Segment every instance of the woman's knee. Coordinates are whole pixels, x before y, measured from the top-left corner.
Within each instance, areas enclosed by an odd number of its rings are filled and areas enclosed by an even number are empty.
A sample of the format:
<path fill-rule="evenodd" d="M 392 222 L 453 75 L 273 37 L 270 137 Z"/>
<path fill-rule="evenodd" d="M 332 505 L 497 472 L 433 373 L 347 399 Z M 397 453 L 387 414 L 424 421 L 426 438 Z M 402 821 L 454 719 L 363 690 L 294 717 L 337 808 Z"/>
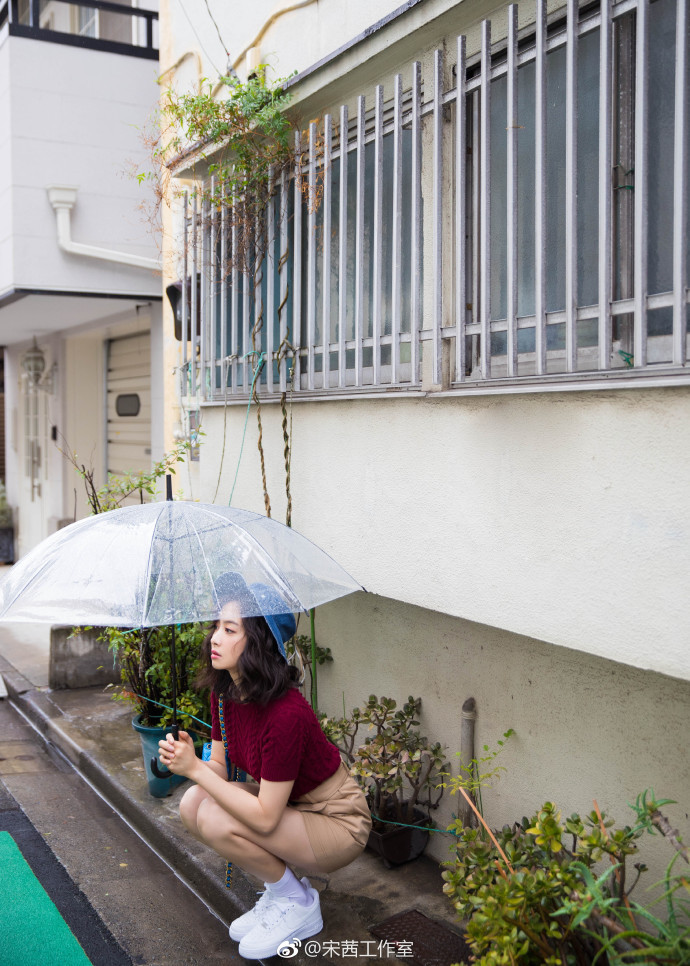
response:
<path fill-rule="evenodd" d="M 196 833 L 198 832 L 198 813 L 200 806 L 204 800 L 208 798 L 208 794 L 198 786 L 195 785 L 187 790 L 181 798 L 179 808 L 180 816 L 185 827 L 189 830 Z"/>
<path fill-rule="evenodd" d="M 242 831 L 244 827 L 241 822 L 231 816 L 210 796 L 206 797 L 198 806 L 196 814 L 196 822 L 199 835 L 208 843 L 221 840 L 228 842 L 232 839 L 242 838 Z"/>

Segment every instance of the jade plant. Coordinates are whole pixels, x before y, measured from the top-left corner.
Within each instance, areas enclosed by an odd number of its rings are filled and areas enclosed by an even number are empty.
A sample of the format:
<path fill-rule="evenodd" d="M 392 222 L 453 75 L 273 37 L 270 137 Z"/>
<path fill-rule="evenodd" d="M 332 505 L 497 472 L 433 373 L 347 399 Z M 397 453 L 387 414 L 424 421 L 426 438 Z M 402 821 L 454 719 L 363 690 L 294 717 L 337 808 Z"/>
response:
<path fill-rule="evenodd" d="M 322 718 L 322 726 L 326 733 L 339 748 L 350 766 L 350 772 L 366 793 L 376 829 L 385 829 L 390 822 L 408 824 L 417 821 L 420 810 L 430 823 L 429 813 L 439 805 L 444 790 L 439 785 L 440 774 L 449 767 L 443 746 L 438 742 L 433 742 L 421 733 L 417 717 L 421 708 L 421 699 L 410 696 L 400 709 L 393 698 L 371 695 L 363 708 L 355 708 L 348 718 Z M 374 733 L 366 736 L 363 744 L 358 744 L 359 730 L 362 726 Z"/>

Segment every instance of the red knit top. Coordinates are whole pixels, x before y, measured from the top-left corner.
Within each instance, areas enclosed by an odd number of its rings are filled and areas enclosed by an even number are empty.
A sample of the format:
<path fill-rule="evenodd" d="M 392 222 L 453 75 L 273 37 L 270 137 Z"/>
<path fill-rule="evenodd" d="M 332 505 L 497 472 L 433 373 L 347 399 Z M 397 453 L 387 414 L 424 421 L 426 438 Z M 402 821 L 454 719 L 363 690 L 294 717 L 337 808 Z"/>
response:
<path fill-rule="evenodd" d="M 311 791 L 334 774 L 341 762 L 339 751 L 325 736 L 311 707 L 297 688 L 291 687 L 284 695 L 265 706 L 254 703 L 238 703 L 228 700 L 224 701 L 225 726 L 229 757 L 232 763 L 259 782 L 262 778 L 274 782 L 295 781 L 289 799 L 294 800 Z M 212 740 L 222 741 L 217 696 L 211 693 Z"/>

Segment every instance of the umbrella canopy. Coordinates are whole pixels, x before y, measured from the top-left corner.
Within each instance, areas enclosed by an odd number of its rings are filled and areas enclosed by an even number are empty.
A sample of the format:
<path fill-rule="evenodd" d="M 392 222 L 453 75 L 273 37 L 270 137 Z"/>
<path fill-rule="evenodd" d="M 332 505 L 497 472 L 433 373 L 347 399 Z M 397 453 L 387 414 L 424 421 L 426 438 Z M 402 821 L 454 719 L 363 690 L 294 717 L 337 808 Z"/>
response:
<path fill-rule="evenodd" d="M 249 594 L 240 603 L 242 617 L 304 611 L 363 588 L 329 556 L 302 535 L 274 520 L 249 511 L 206 504 L 170 500 L 118 509 L 76 522 L 50 536 L 18 562 L 0 585 L 0 620 L 131 627 L 146 627 L 216 619 L 220 610 L 215 581 L 229 571 L 241 574 L 247 584 L 262 584 L 276 592 L 258 601 Z"/>

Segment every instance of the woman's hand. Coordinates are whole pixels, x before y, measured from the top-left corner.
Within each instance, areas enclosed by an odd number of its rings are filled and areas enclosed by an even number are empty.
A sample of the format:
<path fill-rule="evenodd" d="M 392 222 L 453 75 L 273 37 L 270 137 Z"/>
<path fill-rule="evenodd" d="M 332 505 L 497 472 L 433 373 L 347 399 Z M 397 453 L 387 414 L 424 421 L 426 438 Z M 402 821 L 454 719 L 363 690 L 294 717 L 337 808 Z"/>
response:
<path fill-rule="evenodd" d="M 159 760 L 174 774 L 190 778 L 195 770 L 199 760 L 196 756 L 193 742 L 188 733 L 180 730 L 178 742 L 174 740 L 172 733 L 168 733 L 165 738 L 159 741 Z"/>

